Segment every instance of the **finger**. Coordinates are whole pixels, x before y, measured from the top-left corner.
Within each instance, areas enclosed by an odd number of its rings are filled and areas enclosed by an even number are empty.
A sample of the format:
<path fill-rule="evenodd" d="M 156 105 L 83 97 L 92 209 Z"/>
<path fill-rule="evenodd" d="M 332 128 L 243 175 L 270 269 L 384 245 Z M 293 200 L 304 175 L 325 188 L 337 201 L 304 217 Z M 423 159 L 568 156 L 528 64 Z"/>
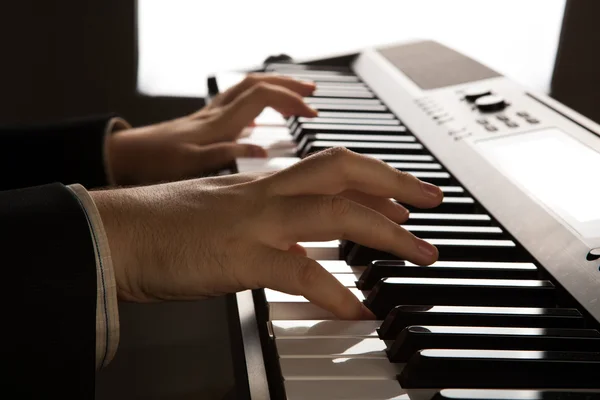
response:
<path fill-rule="evenodd" d="M 422 181 L 410 174 L 396 170 L 382 161 L 355 153 L 343 148 L 333 148 L 310 156 L 294 165 L 275 174 L 268 180 L 271 190 L 280 195 L 315 194 L 326 194 L 333 195 L 341 193 L 347 190 L 356 190 L 374 196 L 395 199 L 401 203 L 409 204 L 421 208 L 431 208 L 440 204 L 443 198 L 442 192 L 438 187 Z"/>
<path fill-rule="evenodd" d="M 283 114 L 310 117 L 316 117 L 317 111 L 313 109 L 303 101 L 302 97 L 286 88 L 264 83 L 260 83 L 247 90 L 226 107 L 217 120 L 221 126 L 219 130 L 226 137 L 232 139 L 238 136 L 242 129 L 250 123 L 267 107 L 271 107 L 279 112 Z"/>
<path fill-rule="evenodd" d="M 409 216 L 409 212 L 406 208 L 390 199 L 369 195 L 358 191 L 350 190 L 351 191 L 346 191 L 341 194 L 344 197 L 354 201 L 372 209 L 380 213 L 396 223 L 402 223 L 406 222 Z"/>
<path fill-rule="evenodd" d="M 216 105 L 221 106 L 228 105 L 243 93 L 252 87 L 260 83 L 265 83 L 280 86 L 288 89 L 291 91 L 296 93 L 301 96 L 308 96 L 312 94 L 316 87 L 314 83 L 310 82 L 302 81 L 288 77 L 271 74 L 249 74 L 244 80 L 226 91 L 215 99 Z"/>
<path fill-rule="evenodd" d="M 287 250 L 288 252 L 302 256 L 307 256 L 307 252 L 305 248 L 302 246 L 298 244 L 294 244 Z"/>
<path fill-rule="evenodd" d="M 374 319 L 373 315 L 358 299 L 350 290 L 343 285 L 315 261 L 309 258 L 273 249 L 265 249 L 263 253 L 260 269 L 253 271 L 257 276 L 258 286 L 268 288 L 295 295 L 301 295 L 311 302 L 322 308 L 331 312 L 340 319 Z"/>
<path fill-rule="evenodd" d="M 266 150 L 259 146 L 250 144 L 228 143 L 217 143 L 215 144 L 200 146 L 196 152 L 198 167 L 202 168 L 203 170 L 214 169 L 226 166 L 238 158 L 244 157 L 251 158 L 265 158 L 267 154 Z"/>
<path fill-rule="evenodd" d="M 352 241 L 368 247 L 390 253 L 419 265 L 428 265 L 436 261 L 438 257 L 438 251 L 434 246 L 408 232 L 396 223 L 370 208 L 341 196 L 296 196 L 285 198 L 274 206 L 276 214 L 287 222 L 277 230 L 279 237 L 272 237 L 267 234 L 263 235 L 264 240 L 269 241 L 278 248 L 285 249 L 298 242 L 309 241 L 327 241 L 339 239 Z"/>

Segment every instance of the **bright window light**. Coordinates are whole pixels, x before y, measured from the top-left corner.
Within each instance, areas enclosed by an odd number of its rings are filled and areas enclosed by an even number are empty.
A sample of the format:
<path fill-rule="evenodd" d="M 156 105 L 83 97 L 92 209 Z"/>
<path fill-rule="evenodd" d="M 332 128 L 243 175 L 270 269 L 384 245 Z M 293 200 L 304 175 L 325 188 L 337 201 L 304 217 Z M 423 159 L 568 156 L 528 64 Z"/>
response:
<path fill-rule="evenodd" d="M 221 0 L 213 2 L 193 0 L 138 0 L 138 41 L 139 51 L 138 90 L 148 95 L 187 96 L 205 96 L 206 77 L 213 72 L 243 69 L 259 66 L 270 55 L 285 53 L 300 61 L 325 57 L 359 50 L 368 47 L 415 39 L 433 39 L 461 51 L 534 90 L 548 92 L 566 0 L 505 0 L 498 2 L 475 0 L 374 0 L 367 1 L 333 0 L 305 0 L 296 2 L 269 0 Z"/>

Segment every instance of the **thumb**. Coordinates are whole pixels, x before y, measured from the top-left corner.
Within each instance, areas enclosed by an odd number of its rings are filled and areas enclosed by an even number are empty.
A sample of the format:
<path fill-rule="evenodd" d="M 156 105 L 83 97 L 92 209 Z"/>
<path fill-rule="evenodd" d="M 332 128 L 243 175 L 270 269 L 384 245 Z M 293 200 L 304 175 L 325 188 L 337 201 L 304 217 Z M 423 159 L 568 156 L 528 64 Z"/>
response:
<path fill-rule="evenodd" d="M 242 144 L 229 142 L 223 143 L 224 142 L 214 144 L 201 146 L 197 153 L 199 168 L 203 171 L 214 170 L 228 165 L 236 159 L 241 157 L 254 158 L 265 158 L 267 154 L 266 150 L 260 146 L 249 144 Z"/>

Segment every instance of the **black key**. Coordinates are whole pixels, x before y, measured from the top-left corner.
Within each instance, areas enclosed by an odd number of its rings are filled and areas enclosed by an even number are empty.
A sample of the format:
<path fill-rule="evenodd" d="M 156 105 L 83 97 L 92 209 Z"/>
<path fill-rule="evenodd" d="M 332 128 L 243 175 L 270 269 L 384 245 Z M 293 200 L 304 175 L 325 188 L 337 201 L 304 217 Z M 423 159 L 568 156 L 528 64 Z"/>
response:
<path fill-rule="evenodd" d="M 401 125 L 400 121 L 397 120 L 393 114 L 389 113 L 346 112 L 328 112 L 319 112 L 319 116 L 314 118 L 300 117 L 289 117 L 286 123 L 289 128 L 290 126 L 290 131 L 294 131 L 300 123 L 334 123 L 328 121 L 340 121 L 335 123 L 348 124 L 359 124 L 366 125 L 370 124 L 381 125 Z M 363 123 L 354 121 L 366 121 Z M 320 120 L 325 120 L 325 122 L 320 122 Z"/>
<path fill-rule="evenodd" d="M 438 261 L 428 266 L 421 266 L 402 261 L 380 260 L 375 260 L 369 265 L 361 275 L 357 283 L 357 288 L 364 290 L 371 290 L 380 279 L 387 277 L 423 277 L 446 278 L 485 279 L 538 279 L 538 269 L 534 264 L 528 263 L 471 262 Z"/>
<path fill-rule="evenodd" d="M 516 244 L 510 240 L 472 239 L 454 239 L 432 238 L 423 238 L 428 242 L 437 247 L 440 260 L 469 261 L 496 261 L 500 262 L 521 261 L 529 260 L 529 258 L 522 248 L 516 246 Z M 354 245 L 345 257 L 345 261 L 350 265 L 367 265 L 374 260 L 395 260 L 400 259 L 395 255 L 359 245 Z"/>
<path fill-rule="evenodd" d="M 416 225 L 445 225 L 460 226 L 464 225 L 469 226 L 487 226 L 491 225 L 492 221 L 491 217 L 486 214 L 478 214 L 434 213 L 412 212 L 409 217 L 407 224 Z"/>
<path fill-rule="evenodd" d="M 363 105 L 382 105 L 381 101 L 378 99 L 356 99 L 340 98 L 318 97 L 305 97 L 304 100 L 307 104 L 311 105 L 320 104 L 336 104 Z"/>
<path fill-rule="evenodd" d="M 436 185 L 452 185 L 454 181 L 449 173 L 445 172 L 433 171 L 416 171 L 404 170 L 404 171 L 418 178 L 423 181 Z M 446 203 L 453 202 L 453 205 L 456 205 L 457 203 L 454 199 L 465 199 L 464 197 L 454 198 L 450 198 L 444 197 L 441 205 L 435 208 L 438 209 Z M 465 204 L 462 202 L 457 202 L 460 204 Z M 444 212 L 442 208 L 440 212 Z"/>
<path fill-rule="evenodd" d="M 350 113 L 346 112 L 320 112 L 317 118 L 329 118 L 350 119 L 389 120 L 396 120 L 396 118 L 393 114 L 389 113 L 377 113 L 355 112 Z"/>
<path fill-rule="evenodd" d="M 418 143 L 387 143 L 381 142 L 377 143 L 359 142 L 325 141 L 314 141 L 316 142 L 309 143 L 303 151 L 299 153 L 299 157 L 304 157 L 311 154 L 334 147 L 344 147 L 352 151 L 359 153 L 378 153 L 385 152 L 399 154 L 422 154 L 424 150 L 423 146 Z"/>
<path fill-rule="evenodd" d="M 577 391 L 555 390 L 512 390 L 508 389 L 504 390 L 468 389 L 443 389 L 435 394 L 432 400 L 600 400 L 600 390 L 592 391 Z"/>
<path fill-rule="evenodd" d="M 298 147 L 300 153 L 307 145 L 307 144 L 318 140 L 325 141 L 340 141 L 363 142 L 376 142 L 399 143 L 414 143 L 416 140 L 414 136 L 410 135 L 376 135 L 353 133 L 311 133 L 304 136 L 299 142 Z"/>
<path fill-rule="evenodd" d="M 425 238 L 425 240 L 437 247 L 439 254 L 439 259 L 462 261 L 499 261 L 503 262 L 508 261 L 521 261 L 529 259 L 522 249 L 517 247 L 513 241 L 509 240 L 450 239 L 432 238 Z"/>
<path fill-rule="evenodd" d="M 325 82 L 350 83 L 360 82 L 359 78 L 353 75 L 339 74 L 328 73 L 324 74 L 317 73 L 313 73 L 310 71 L 282 71 L 277 74 L 294 78 L 301 80 L 312 81 L 316 83 Z"/>
<path fill-rule="evenodd" d="M 490 306 L 526 306 L 553 307 L 555 303 L 555 292 L 553 282 L 542 280 L 471 279 L 435 278 L 403 277 L 401 278 L 383 278 L 378 282 L 365 300 L 365 304 L 379 319 L 384 319 L 395 306 L 402 305 L 451 305 Z"/>
<path fill-rule="evenodd" d="M 273 62 L 275 63 L 270 63 L 265 67 L 265 71 L 270 72 L 276 72 L 289 70 L 294 71 L 302 70 L 307 71 L 314 71 L 318 73 L 322 73 L 339 72 L 347 74 L 352 74 L 351 68 L 344 66 L 316 65 L 312 65 L 289 63 L 277 63 Z"/>
<path fill-rule="evenodd" d="M 387 350 L 387 354 L 390 361 L 396 363 L 405 363 L 418 351 L 426 349 L 471 349 L 510 350 L 570 351 L 583 351 L 600 352 L 600 334 L 597 330 L 591 329 L 534 328 L 506 327 L 441 326 L 416 325 L 405 328 Z"/>
<path fill-rule="evenodd" d="M 384 105 L 380 104 L 367 105 L 345 104 L 331 104 L 320 103 L 316 104 L 311 104 L 311 107 L 315 109 L 320 112 L 323 111 L 346 111 L 369 112 L 380 112 L 384 113 L 388 111 Z"/>
<path fill-rule="evenodd" d="M 401 122 L 396 119 L 376 119 L 362 118 L 356 117 L 356 118 L 318 117 L 312 118 L 304 117 L 300 117 L 297 119 L 297 123 L 302 124 L 307 123 L 330 124 L 346 124 L 369 125 L 382 125 L 399 126 Z"/>
<path fill-rule="evenodd" d="M 462 306 L 413 306 L 401 305 L 394 308 L 387 316 L 378 331 L 380 338 L 386 340 L 395 339 L 402 330 L 411 325 L 445 325 L 468 326 L 513 327 L 554 328 L 582 328 L 586 325 L 583 316 L 576 308 L 544 308 L 522 307 L 484 307 Z"/>
<path fill-rule="evenodd" d="M 428 349 L 416 353 L 398 376 L 401 386 L 406 389 L 421 388 L 492 388 L 496 389 L 511 388 L 548 388 L 567 389 L 574 388 L 581 389 L 598 387 L 598 378 L 600 374 L 600 353 L 589 352 L 553 352 L 537 351 Z"/>
<path fill-rule="evenodd" d="M 364 83 L 360 82 L 316 82 L 316 90 L 327 90 L 331 89 L 340 90 L 362 90 L 371 91 Z"/>
<path fill-rule="evenodd" d="M 328 89 L 316 89 L 312 94 L 312 98 L 335 98 L 358 99 L 373 99 L 376 97 L 371 92 L 365 91 L 336 90 Z"/>
<path fill-rule="evenodd" d="M 462 214 L 474 214 L 477 210 L 477 204 L 473 198 L 466 196 L 445 196 L 439 206 L 429 209 L 421 209 L 408 204 L 404 204 L 402 205 L 411 212 L 426 213 L 439 213 Z M 426 179 L 427 178 L 421 179 L 437 185 L 448 184 L 454 182 L 449 178 L 445 181 L 437 180 L 435 183 Z"/>
<path fill-rule="evenodd" d="M 302 140 L 304 136 L 311 134 L 327 133 L 350 134 L 365 134 L 398 136 L 407 134 L 407 129 L 403 126 L 381 126 L 365 125 L 343 124 L 339 125 L 329 124 L 323 124 L 307 123 L 299 125 L 296 129 L 291 132 L 292 137 L 298 142 Z"/>

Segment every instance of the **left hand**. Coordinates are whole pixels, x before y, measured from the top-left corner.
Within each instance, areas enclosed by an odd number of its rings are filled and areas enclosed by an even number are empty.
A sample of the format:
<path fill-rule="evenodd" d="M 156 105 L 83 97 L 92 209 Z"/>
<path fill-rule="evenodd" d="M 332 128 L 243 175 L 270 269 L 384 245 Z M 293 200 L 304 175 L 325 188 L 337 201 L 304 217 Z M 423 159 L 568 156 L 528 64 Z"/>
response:
<path fill-rule="evenodd" d="M 316 117 L 316 111 L 308 106 L 303 100 L 303 96 L 308 96 L 314 91 L 315 85 L 285 77 L 263 74 L 253 74 L 248 76 L 243 81 L 218 96 L 207 106 L 193 114 L 173 120 L 144 127 L 123 130 L 113 134 L 108 143 L 108 168 L 115 184 L 121 185 L 153 183 L 178 180 L 199 176 L 226 166 L 238 157 L 266 157 L 266 152 L 261 146 L 234 143 L 244 128 L 251 124 L 256 117 L 267 107 L 271 107 L 286 116 L 295 115 L 309 117 Z"/>

